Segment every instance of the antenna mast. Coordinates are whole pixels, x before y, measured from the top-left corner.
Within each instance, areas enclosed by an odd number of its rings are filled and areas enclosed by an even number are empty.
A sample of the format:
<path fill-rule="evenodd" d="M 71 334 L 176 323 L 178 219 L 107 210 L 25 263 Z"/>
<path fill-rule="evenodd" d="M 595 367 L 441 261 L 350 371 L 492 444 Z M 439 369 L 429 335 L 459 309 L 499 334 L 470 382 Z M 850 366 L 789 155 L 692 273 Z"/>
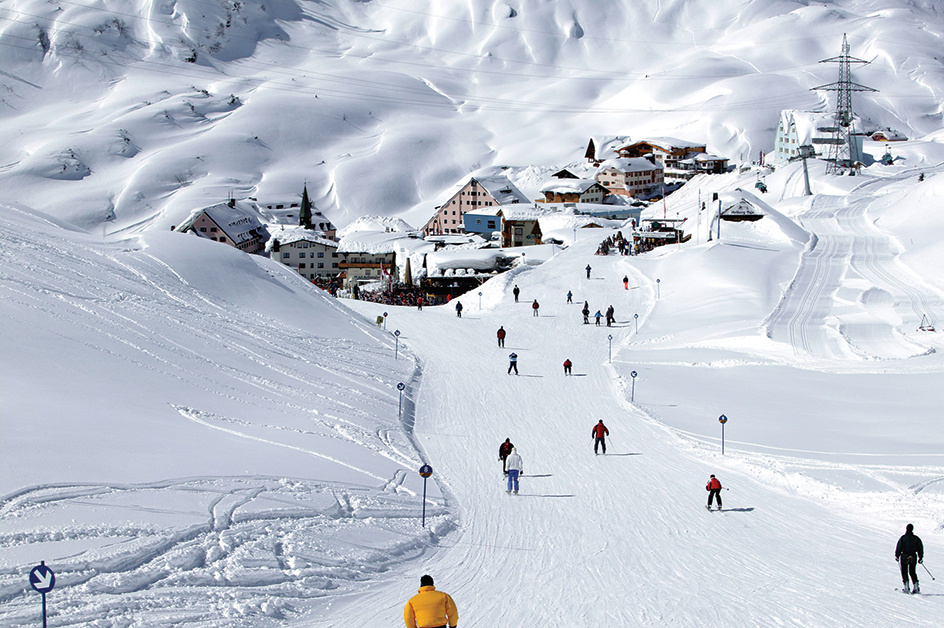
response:
<path fill-rule="evenodd" d="M 823 144 L 828 145 L 826 174 L 837 173 L 843 168 L 850 167 L 861 160 L 861 152 L 854 131 L 854 113 L 852 107 L 852 92 L 874 92 L 878 90 L 852 82 L 851 63 L 866 64 L 871 62 L 849 56 L 850 48 L 844 33 L 841 55 L 820 61 L 820 63 L 840 63 L 839 80 L 836 82 L 812 88 L 812 90 L 837 91 L 838 95 L 834 126 L 817 128 L 820 132 L 829 133 L 831 137 L 813 138 L 813 144 Z"/>

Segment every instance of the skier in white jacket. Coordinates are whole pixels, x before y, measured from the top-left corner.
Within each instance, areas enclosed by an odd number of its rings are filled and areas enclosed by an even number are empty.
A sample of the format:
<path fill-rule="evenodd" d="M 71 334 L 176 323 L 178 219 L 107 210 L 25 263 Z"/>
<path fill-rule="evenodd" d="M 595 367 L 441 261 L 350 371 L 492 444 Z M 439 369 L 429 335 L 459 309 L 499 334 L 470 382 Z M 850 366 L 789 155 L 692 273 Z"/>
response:
<path fill-rule="evenodd" d="M 507 492 L 510 493 L 518 494 L 519 484 L 519 475 L 523 475 L 523 465 L 521 457 L 518 455 L 517 451 L 514 447 L 506 460 L 506 468 L 508 475 Z"/>

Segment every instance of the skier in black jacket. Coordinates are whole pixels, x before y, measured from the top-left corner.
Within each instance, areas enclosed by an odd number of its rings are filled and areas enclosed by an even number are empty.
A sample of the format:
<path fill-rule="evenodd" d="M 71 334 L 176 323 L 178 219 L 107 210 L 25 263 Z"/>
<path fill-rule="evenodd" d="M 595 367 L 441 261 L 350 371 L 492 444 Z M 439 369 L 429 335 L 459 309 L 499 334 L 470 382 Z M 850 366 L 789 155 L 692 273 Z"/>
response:
<path fill-rule="evenodd" d="M 923 563 L 923 545 L 921 539 L 913 533 L 913 525 L 909 523 L 906 527 L 906 533 L 900 537 L 896 547 L 895 556 L 900 565 L 903 584 L 903 593 L 921 593 L 916 572 L 916 563 Z M 909 573 L 914 588 L 909 591 Z"/>

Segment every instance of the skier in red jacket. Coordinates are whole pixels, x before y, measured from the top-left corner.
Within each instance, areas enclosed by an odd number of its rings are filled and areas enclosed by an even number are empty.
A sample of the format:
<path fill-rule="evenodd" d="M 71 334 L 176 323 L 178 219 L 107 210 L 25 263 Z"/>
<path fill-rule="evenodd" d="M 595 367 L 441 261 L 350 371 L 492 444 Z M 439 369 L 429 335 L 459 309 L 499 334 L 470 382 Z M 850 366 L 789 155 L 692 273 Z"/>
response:
<path fill-rule="evenodd" d="M 609 435 L 609 430 L 604 424 L 602 418 L 592 429 L 592 434 L 594 438 L 594 450 L 595 454 L 598 454 L 598 447 L 602 446 L 602 453 L 605 454 L 606 450 L 605 436 Z"/>
<path fill-rule="evenodd" d="M 563 362 L 564 374 L 567 375 L 571 375 L 572 363 L 569 359 L 565 359 L 564 364 Z"/>
<path fill-rule="evenodd" d="M 718 510 L 722 510 L 722 505 L 721 494 L 722 486 L 719 480 L 712 474 L 709 481 L 706 486 L 706 488 L 709 492 L 707 508 L 710 510 L 714 498 L 717 498 Z"/>

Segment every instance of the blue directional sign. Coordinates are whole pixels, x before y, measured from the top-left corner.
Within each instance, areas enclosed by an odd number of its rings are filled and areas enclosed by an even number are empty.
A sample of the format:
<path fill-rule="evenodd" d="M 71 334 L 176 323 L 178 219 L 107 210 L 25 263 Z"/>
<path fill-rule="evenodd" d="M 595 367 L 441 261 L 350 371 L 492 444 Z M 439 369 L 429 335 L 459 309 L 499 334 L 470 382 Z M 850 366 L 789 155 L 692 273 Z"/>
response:
<path fill-rule="evenodd" d="M 422 477 L 427 478 L 431 476 L 433 472 L 431 465 L 424 465 L 419 469 L 419 473 Z"/>
<path fill-rule="evenodd" d="M 30 583 L 33 589 L 40 593 L 45 594 L 52 590 L 55 585 L 55 576 L 52 570 L 43 563 L 33 568 L 30 573 Z"/>

